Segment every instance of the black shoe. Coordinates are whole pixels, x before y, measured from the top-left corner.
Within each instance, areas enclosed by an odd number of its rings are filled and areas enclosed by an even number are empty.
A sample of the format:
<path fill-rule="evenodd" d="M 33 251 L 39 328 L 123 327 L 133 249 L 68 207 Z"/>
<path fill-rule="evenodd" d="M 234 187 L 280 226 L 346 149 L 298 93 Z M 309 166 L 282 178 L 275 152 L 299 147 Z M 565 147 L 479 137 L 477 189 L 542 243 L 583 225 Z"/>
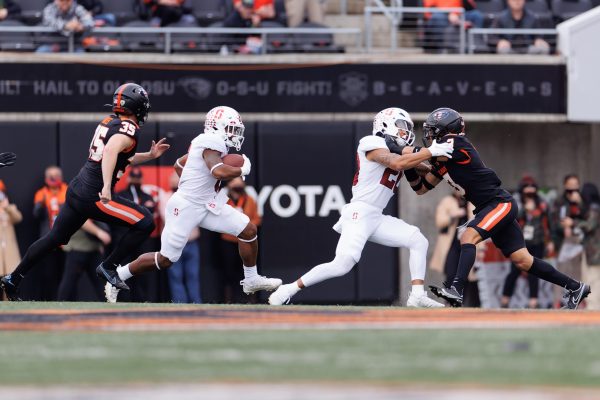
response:
<path fill-rule="evenodd" d="M 11 275 L 7 275 L 0 279 L 0 289 L 2 289 L 6 295 L 7 299 L 10 301 L 22 301 L 18 295 L 18 286 L 14 285 L 11 279 Z"/>
<path fill-rule="evenodd" d="M 567 298 L 565 306 L 561 309 L 570 309 L 574 310 L 577 309 L 580 302 L 584 299 L 591 293 L 591 289 L 589 285 L 581 283 L 578 289 L 574 290 L 568 290 L 568 291 L 563 298 Z"/>
<path fill-rule="evenodd" d="M 96 268 L 96 272 L 99 277 L 104 280 L 110 284 L 114 287 L 121 290 L 128 290 L 130 289 L 127 284 L 120 279 L 116 270 L 112 270 L 105 268 L 102 263 Z"/>
<path fill-rule="evenodd" d="M 449 288 L 442 287 L 438 287 L 430 284 L 429 288 L 432 293 L 437 296 L 444 299 L 453 307 L 462 307 L 463 301 L 463 296 L 452 286 Z"/>

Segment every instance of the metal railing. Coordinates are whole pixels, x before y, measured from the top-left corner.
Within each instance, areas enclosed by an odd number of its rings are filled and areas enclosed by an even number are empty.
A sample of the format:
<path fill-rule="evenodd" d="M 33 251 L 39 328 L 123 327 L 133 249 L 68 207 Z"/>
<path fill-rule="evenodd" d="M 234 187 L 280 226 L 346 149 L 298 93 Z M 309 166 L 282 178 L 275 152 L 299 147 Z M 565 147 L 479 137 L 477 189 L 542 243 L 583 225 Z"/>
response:
<path fill-rule="evenodd" d="M 495 48 L 491 48 L 491 43 L 489 36 L 494 35 L 514 35 L 515 37 L 524 36 L 535 36 L 542 37 L 552 47 L 556 47 L 556 41 L 558 33 L 557 29 L 518 29 L 496 28 L 473 28 L 468 31 L 468 53 L 472 54 L 479 50 L 481 52 L 486 52 L 480 49 L 477 49 L 476 36 L 481 35 L 483 40 L 479 42 L 489 46 L 489 52 L 496 52 Z M 526 43 L 512 43 L 521 46 Z"/>
<path fill-rule="evenodd" d="M 459 18 L 458 31 L 458 45 L 459 53 L 464 54 L 466 51 L 466 39 L 465 8 L 447 8 L 425 7 L 390 7 L 386 6 L 379 0 L 372 0 L 379 4 L 376 6 L 369 6 L 364 8 L 365 30 L 365 47 L 367 52 L 371 52 L 373 45 L 373 27 L 372 14 L 385 14 L 391 22 L 390 37 L 390 50 L 397 50 L 398 31 L 403 20 L 406 14 L 420 14 L 424 15 L 428 13 L 443 13 L 447 14 L 454 13 L 458 14 Z"/>
<path fill-rule="evenodd" d="M 166 27 L 162 28 L 154 27 L 103 27 L 93 29 L 86 34 L 93 36 L 100 36 L 104 34 L 145 34 L 152 35 L 161 34 L 164 42 L 164 53 L 171 53 L 172 48 L 173 36 L 184 34 L 192 35 L 196 34 L 233 35 L 259 36 L 265 45 L 269 35 L 311 35 L 320 34 L 343 35 L 351 35 L 355 36 L 356 48 L 362 48 L 362 31 L 358 28 L 227 28 L 205 27 Z M 46 27 L 12 26 L 0 26 L 0 34 L 5 33 L 40 33 L 57 34 L 56 30 Z M 76 36 L 72 34 L 63 38 L 67 41 L 67 52 L 74 52 L 76 47 Z M 261 51 L 267 53 L 267 46 L 263 45 Z"/>

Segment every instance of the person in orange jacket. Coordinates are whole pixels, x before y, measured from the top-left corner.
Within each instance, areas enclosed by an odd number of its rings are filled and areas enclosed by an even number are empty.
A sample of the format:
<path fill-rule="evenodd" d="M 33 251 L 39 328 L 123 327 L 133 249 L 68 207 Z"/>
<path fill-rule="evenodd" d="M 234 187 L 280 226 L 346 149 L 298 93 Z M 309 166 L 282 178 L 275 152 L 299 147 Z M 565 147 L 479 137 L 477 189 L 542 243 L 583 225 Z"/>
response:
<path fill-rule="evenodd" d="M 248 301 L 248 297 L 242 292 L 239 282 L 243 279 L 243 274 L 240 268 L 240 260 L 238 254 L 238 239 L 232 235 L 222 234 L 221 249 L 221 270 L 223 278 L 224 302 L 229 303 L 236 303 Z M 258 212 L 258 206 L 256 202 L 245 190 L 246 186 L 244 180 L 240 177 L 232 180 L 228 182 L 227 187 L 229 197 L 228 204 L 233 207 L 238 209 L 249 217 L 251 223 L 257 226 L 261 225 L 261 217 Z M 249 302 L 255 302 L 255 298 L 251 297 Z"/>

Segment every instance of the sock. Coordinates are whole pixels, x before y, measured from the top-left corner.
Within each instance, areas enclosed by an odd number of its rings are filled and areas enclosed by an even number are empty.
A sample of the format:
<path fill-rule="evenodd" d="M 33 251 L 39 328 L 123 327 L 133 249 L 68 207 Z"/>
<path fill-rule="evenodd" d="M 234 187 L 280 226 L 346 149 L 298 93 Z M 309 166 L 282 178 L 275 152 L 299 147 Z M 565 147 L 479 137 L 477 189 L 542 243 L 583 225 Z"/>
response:
<path fill-rule="evenodd" d="M 411 295 L 421 296 L 425 294 L 424 287 L 424 285 L 412 285 Z"/>
<path fill-rule="evenodd" d="M 249 267 L 243 266 L 244 273 L 244 277 L 245 279 L 252 278 L 258 275 L 256 266 Z"/>
<path fill-rule="evenodd" d="M 556 269 L 548 263 L 540 259 L 534 257 L 534 261 L 533 264 L 528 272 L 542 279 L 567 289 L 572 290 L 577 290 L 580 286 L 580 282 L 577 281 L 562 273 Z"/>
<path fill-rule="evenodd" d="M 122 281 L 125 281 L 133 276 L 130 271 L 129 266 L 129 264 L 124 265 L 126 266 L 118 266 L 116 270 L 119 277 Z"/>
<path fill-rule="evenodd" d="M 476 256 L 476 246 L 473 244 L 461 244 L 461 251 L 458 266 L 457 273 L 452 283 L 456 290 L 462 295 L 469 273 L 474 264 Z"/>

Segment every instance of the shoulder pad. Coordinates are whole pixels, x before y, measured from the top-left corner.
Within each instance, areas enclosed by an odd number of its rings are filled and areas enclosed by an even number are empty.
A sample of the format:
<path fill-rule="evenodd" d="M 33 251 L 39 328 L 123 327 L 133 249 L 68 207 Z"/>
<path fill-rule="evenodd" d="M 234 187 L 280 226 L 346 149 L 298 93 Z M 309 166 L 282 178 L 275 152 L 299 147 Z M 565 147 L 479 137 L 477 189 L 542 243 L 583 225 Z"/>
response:
<path fill-rule="evenodd" d="M 358 151 L 367 153 L 365 152 L 371 151 L 377 149 L 388 149 L 384 138 L 378 136 L 370 135 L 371 136 L 366 136 L 359 140 Z"/>
<path fill-rule="evenodd" d="M 212 134 L 199 134 L 196 138 L 192 140 L 192 146 L 218 151 L 222 153 L 227 153 L 227 147 L 223 139 L 216 135 Z"/>

